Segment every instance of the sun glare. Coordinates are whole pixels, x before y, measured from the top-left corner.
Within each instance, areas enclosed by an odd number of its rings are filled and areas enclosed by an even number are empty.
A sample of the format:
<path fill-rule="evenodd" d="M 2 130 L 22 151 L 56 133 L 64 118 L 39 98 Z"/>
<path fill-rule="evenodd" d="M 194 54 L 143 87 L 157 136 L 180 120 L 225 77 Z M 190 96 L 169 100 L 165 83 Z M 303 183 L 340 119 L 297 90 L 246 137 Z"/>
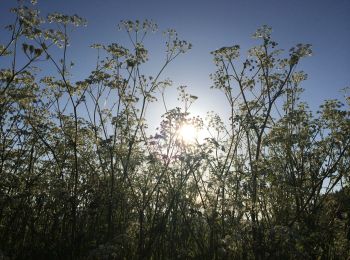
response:
<path fill-rule="evenodd" d="M 182 139 L 186 142 L 194 142 L 197 137 L 197 132 L 196 128 L 192 125 L 188 124 L 184 124 L 180 129 L 179 134 Z"/>

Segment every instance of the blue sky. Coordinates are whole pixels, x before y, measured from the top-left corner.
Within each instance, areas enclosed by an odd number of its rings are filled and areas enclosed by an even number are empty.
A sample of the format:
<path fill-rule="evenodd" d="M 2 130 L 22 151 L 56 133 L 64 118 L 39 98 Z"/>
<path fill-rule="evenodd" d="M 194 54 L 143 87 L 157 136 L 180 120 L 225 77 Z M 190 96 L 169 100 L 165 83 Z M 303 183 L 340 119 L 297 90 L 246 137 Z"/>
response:
<path fill-rule="evenodd" d="M 161 30 L 169 28 L 173 28 L 177 30 L 181 38 L 186 39 L 193 44 L 193 50 L 176 60 L 168 69 L 164 75 L 174 81 L 174 88 L 168 92 L 167 101 L 172 105 L 176 105 L 175 90 L 178 85 L 188 85 L 190 92 L 199 97 L 198 101 L 193 107 L 195 113 L 214 109 L 222 113 L 226 108 L 223 95 L 216 90 L 209 89 L 211 82 L 209 76 L 215 69 L 210 52 L 223 46 L 238 44 L 245 50 L 258 43 L 250 37 L 256 28 L 264 24 L 270 25 L 273 29 L 273 38 L 280 43 L 279 47 L 286 50 L 298 43 L 312 43 L 314 53 L 313 57 L 304 59 L 299 68 L 308 73 L 309 79 L 302 85 L 306 89 L 302 98 L 308 102 L 311 108 L 316 109 L 326 98 L 340 98 L 342 95 L 339 90 L 350 85 L 350 72 L 349 68 L 350 54 L 349 44 L 350 40 L 350 1 L 346 0 L 239 0 L 186 0 L 169 1 L 165 0 L 63 0 L 59 1 L 39 0 L 38 8 L 44 13 L 56 11 L 68 14 L 77 14 L 88 19 L 88 27 L 79 29 L 74 33 L 70 53 L 77 65 L 77 75 L 83 78 L 91 68 L 85 64 L 94 64 L 95 52 L 87 47 L 91 44 L 98 42 L 105 43 L 125 41 L 125 36 L 115 28 L 121 19 L 152 19 L 157 22 Z M 163 56 L 159 33 L 146 43 L 155 62 L 160 61 Z M 1 0 L 0 9 L 1 14 L 0 25 L 6 24 L 9 17 L 6 10 L 15 4 L 15 0 Z M 161 109 L 156 105 L 148 112 L 152 114 Z M 0 32 L 0 44 L 4 34 Z M 152 69 L 157 67 L 152 64 Z"/>

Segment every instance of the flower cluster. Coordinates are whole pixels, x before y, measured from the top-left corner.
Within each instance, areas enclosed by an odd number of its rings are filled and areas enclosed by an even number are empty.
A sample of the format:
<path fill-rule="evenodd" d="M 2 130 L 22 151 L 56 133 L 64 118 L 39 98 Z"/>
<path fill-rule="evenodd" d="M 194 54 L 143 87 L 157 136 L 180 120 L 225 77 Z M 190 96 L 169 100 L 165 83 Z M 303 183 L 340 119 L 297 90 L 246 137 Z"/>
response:
<path fill-rule="evenodd" d="M 294 55 L 300 58 L 308 56 L 311 56 L 312 54 L 311 44 L 302 44 L 300 43 L 295 46 L 297 47 L 293 47 L 290 49 L 291 55 Z"/>
<path fill-rule="evenodd" d="M 213 56 L 214 54 L 214 61 L 217 62 L 225 60 L 232 60 L 238 58 L 240 54 L 240 46 L 238 45 L 234 45 L 230 47 L 223 47 L 219 49 L 212 52 L 211 53 Z"/>
<path fill-rule="evenodd" d="M 251 36 L 254 38 L 270 39 L 272 31 L 272 28 L 266 25 L 264 25 L 257 29 L 257 31 Z"/>
<path fill-rule="evenodd" d="M 39 15 L 40 12 L 37 10 L 27 8 L 29 7 L 24 6 L 23 7 L 15 8 L 11 9 L 11 12 L 16 13 L 19 19 L 19 22 L 22 27 L 22 34 L 29 38 L 30 39 L 32 39 L 37 36 L 40 36 L 41 32 L 38 28 L 44 21 Z M 11 27 L 10 25 L 9 29 L 13 29 L 12 25 Z"/>
<path fill-rule="evenodd" d="M 176 31 L 177 30 L 171 29 L 169 29 L 165 31 L 164 30 L 163 34 L 166 38 L 167 36 L 166 46 L 167 60 L 171 60 L 177 56 L 178 54 L 186 52 L 192 48 L 192 44 L 184 40 L 180 40 Z"/>
<path fill-rule="evenodd" d="M 294 65 L 298 63 L 299 59 L 307 56 L 311 56 L 312 54 L 311 44 L 297 44 L 296 47 L 292 47 L 290 50 L 290 61 L 289 61 L 291 65 Z"/>
<path fill-rule="evenodd" d="M 65 15 L 55 12 L 56 13 L 49 14 L 47 17 L 48 22 L 51 23 L 61 23 L 65 25 L 71 24 L 72 25 L 77 27 L 80 26 L 86 26 L 87 24 L 87 23 L 86 19 L 82 18 L 77 15 L 76 14 L 71 16 Z"/>
<path fill-rule="evenodd" d="M 107 52 L 118 58 L 122 57 L 126 57 L 124 56 L 128 55 L 129 51 L 128 49 L 115 43 L 113 43 L 107 46 L 108 47 L 103 47 Z M 97 46 L 96 44 L 95 46 Z"/>
<path fill-rule="evenodd" d="M 138 20 L 134 21 L 128 20 L 121 20 L 119 24 L 118 25 L 118 29 L 120 30 L 124 29 L 128 32 L 134 31 L 137 32 L 141 31 L 146 32 L 156 32 L 158 29 L 158 25 L 154 22 L 151 20 L 147 20 L 147 19 L 142 22 L 141 22 Z"/>

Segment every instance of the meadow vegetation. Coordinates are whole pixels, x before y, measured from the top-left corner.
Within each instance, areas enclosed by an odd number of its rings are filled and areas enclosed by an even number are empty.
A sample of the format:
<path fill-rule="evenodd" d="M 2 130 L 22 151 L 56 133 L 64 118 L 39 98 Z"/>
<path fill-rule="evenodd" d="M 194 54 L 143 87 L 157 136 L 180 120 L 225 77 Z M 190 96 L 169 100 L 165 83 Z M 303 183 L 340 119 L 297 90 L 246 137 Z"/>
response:
<path fill-rule="evenodd" d="M 189 93 L 186 87 L 179 87 L 179 97 L 186 106 L 167 109 L 156 132 L 152 133 L 147 129 L 146 108 L 156 102 L 161 102 L 161 95 L 172 86 L 171 81 L 163 79 L 168 67 L 193 46 L 179 38 L 175 30 L 165 31 L 164 60 L 155 76 L 142 73 L 148 62 L 148 52 L 143 41 L 157 31 L 157 25 L 151 21 L 122 21 L 118 27 L 131 38 L 129 47 L 114 43 L 91 45 L 98 55 L 95 67 L 85 79 L 76 82 L 72 80 L 72 62 L 67 53 L 70 35 L 75 27 L 84 26 L 87 21 L 76 15 L 71 16 L 55 13 L 42 17 L 34 5 L 20 1 L 12 11 L 14 21 L 6 27 L 8 39 L 1 38 L 0 46 L 0 259 L 348 259 L 350 250 L 350 99 L 325 101 L 317 111 L 311 111 L 306 103 L 300 100 L 302 82 L 307 79 L 306 73 L 298 69 L 298 64 L 313 52 L 309 44 L 299 44 L 287 51 L 281 49 L 271 36 L 271 28 L 262 25 L 253 36 L 258 44 L 243 56 L 238 45 L 220 48 L 211 53 L 216 67 L 211 76 L 213 84 L 211 91 L 221 91 L 226 101 L 229 119 L 210 112 L 206 118 L 193 117 L 188 108 L 198 98 Z M 203 140 L 185 141 L 178 131 L 185 124 L 207 131 L 207 136 Z"/>

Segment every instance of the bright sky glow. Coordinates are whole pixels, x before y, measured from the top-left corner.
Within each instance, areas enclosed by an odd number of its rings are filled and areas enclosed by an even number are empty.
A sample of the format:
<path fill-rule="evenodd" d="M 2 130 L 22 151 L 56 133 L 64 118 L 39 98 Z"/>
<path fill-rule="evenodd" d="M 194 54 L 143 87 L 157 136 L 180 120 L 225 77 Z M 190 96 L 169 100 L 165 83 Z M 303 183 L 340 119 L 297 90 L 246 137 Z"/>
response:
<path fill-rule="evenodd" d="M 193 142 L 197 139 L 198 135 L 198 132 L 193 125 L 187 124 L 185 124 L 180 128 L 179 133 L 180 137 L 187 143 L 189 143 Z"/>

